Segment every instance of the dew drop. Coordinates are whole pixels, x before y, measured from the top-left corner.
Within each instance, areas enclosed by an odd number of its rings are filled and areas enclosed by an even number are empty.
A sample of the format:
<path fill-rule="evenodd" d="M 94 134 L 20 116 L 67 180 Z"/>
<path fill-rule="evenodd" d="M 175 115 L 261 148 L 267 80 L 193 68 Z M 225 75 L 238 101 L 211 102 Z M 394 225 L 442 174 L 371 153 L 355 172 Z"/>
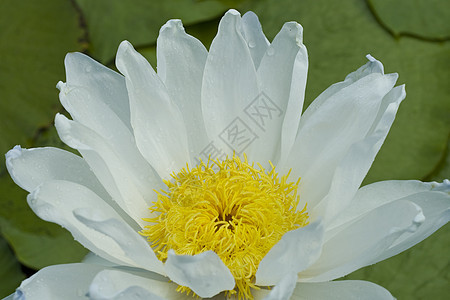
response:
<path fill-rule="evenodd" d="M 92 66 L 86 66 L 85 68 L 85 72 L 88 73 L 92 71 Z"/>
<path fill-rule="evenodd" d="M 275 54 L 275 50 L 271 47 L 267 50 L 267 55 L 269 56 L 273 56 Z"/>
<path fill-rule="evenodd" d="M 256 45 L 255 41 L 249 41 L 248 44 L 249 48 L 254 48 Z"/>

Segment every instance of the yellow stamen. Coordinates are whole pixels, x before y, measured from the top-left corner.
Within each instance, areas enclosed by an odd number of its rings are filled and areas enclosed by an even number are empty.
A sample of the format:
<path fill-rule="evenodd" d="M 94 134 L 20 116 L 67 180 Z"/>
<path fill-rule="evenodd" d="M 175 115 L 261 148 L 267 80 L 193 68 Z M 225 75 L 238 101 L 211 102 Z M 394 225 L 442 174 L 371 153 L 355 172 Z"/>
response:
<path fill-rule="evenodd" d="M 271 162 L 272 171 L 267 172 L 258 164 L 258 169 L 249 164 L 246 155 L 244 161 L 234 155 L 231 159 L 203 162 L 191 170 L 188 165 L 178 173 L 172 175 L 172 181 L 165 181 L 169 191 L 158 192 L 158 199 L 149 210 L 160 213 L 156 218 L 143 219 L 153 224 L 145 227 L 141 234 L 147 237 L 160 260 L 166 261 L 168 249 L 173 249 L 178 255 L 194 255 L 212 249 L 230 270 L 236 281 L 235 289 L 227 292 L 231 294 L 237 294 L 239 299 L 253 299 L 251 289 L 259 289 L 254 283 L 256 271 L 261 260 L 286 232 L 308 225 L 308 216 L 305 205 L 302 211 L 297 210 L 299 199 L 297 190 L 300 179 L 295 182 L 288 182 L 288 174 L 280 177 Z M 178 291 L 190 293 L 189 288 L 179 286 Z"/>

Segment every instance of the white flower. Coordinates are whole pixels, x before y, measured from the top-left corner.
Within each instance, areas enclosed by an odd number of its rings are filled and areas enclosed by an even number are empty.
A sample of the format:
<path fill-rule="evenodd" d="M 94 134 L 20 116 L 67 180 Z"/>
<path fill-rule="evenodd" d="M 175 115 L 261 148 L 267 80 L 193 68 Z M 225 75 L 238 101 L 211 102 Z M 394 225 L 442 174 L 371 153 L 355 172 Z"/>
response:
<path fill-rule="evenodd" d="M 307 53 L 302 41 L 302 27 L 295 22 L 286 23 L 270 45 L 264 35 L 256 15 L 250 12 L 241 17 L 237 11 L 229 10 L 221 20 L 218 33 L 208 52 L 198 40 L 186 34 L 180 20 L 172 20 L 162 27 L 157 43 L 158 74 L 126 40 L 119 47 L 115 64 L 123 76 L 78 53 L 68 54 L 65 61 L 68 82 L 58 84 L 61 102 L 74 120 L 58 114 L 54 121 L 60 137 L 66 144 L 80 152 L 83 157 L 55 148 L 23 149 L 17 146 L 7 153 L 7 167 L 15 182 L 30 193 L 27 203 L 41 219 L 62 225 L 72 233 L 75 239 L 104 260 L 101 264 L 86 263 L 49 266 L 23 282 L 14 295 L 14 299 L 185 299 L 191 290 L 202 298 L 237 295 L 242 298 L 273 299 L 392 299 L 390 293 L 381 287 L 365 281 L 332 281 L 355 270 L 395 255 L 419 242 L 450 220 L 450 183 L 425 183 L 417 181 L 385 181 L 359 188 L 387 134 L 405 94 L 404 86 L 394 87 L 398 74 L 384 74 L 382 64 L 369 55 L 368 63 L 322 93 L 301 116 L 307 70 Z"/>

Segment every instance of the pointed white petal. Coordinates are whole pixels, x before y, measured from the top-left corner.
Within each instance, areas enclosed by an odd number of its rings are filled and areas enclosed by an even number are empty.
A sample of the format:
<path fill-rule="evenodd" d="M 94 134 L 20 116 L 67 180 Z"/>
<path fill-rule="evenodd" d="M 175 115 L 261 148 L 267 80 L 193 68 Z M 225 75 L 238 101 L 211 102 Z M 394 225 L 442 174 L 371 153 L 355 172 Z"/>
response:
<path fill-rule="evenodd" d="M 148 217 L 148 208 L 156 194 L 154 191 L 143 192 L 137 188 L 136 182 L 143 179 L 138 179 L 131 164 L 129 164 L 118 156 L 115 150 L 100 136 L 88 128 L 74 121 L 71 121 L 62 115 L 58 114 L 55 119 L 55 125 L 61 140 L 71 147 L 78 150 L 83 156 L 90 166 L 96 176 L 118 205 L 139 224 L 144 225 L 142 218 Z M 148 187 L 145 189 L 157 189 L 163 186 L 162 181 L 156 182 L 154 177 L 149 177 L 147 183 Z"/>
<path fill-rule="evenodd" d="M 89 299 L 86 295 L 90 283 L 96 274 L 105 268 L 100 266 L 85 264 L 65 264 L 63 265 L 56 265 L 43 268 L 31 277 L 23 281 L 20 286 L 16 291 L 14 295 L 14 299 L 19 300 L 59 300 L 63 299 L 72 300 Z"/>
<path fill-rule="evenodd" d="M 353 221 L 378 208 L 386 204 L 402 199 L 408 199 L 416 194 L 427 192 L 448 192 L 450 183 L 447 179 L 443 183 L 431 182 L 423 182 L 416 180 L 390 180 L 388 181 L 383 181 L 370 184 L 363 187 L 358 190 L 352 201 L 345 210 L 340 213 L 327 227 L 327 231 L 331 231 Z"/>
<path fill-rule="evenodd" d="M 375 259 L 373 263 L 383 260 L 398 254 L 410 248 L 423 240 L 450 221 L 450 197 L 449 192 L 445 193 L 441 192 L 425 192 L 404 198 L 420 206 L 423 212 L 424 218 L 422 225 L 417 230 L 412 232 L 406 231 L 392 244 L 390 248 L 383 252 L 380 256 Z"/>
<path fill-rule="evenodd" d="M 252 104 L 246 108 L 246 112 L 259 128 L 258 134 L 259 138 L 251 145 L 247 153 L 252 160 L 265 163 L 270 160 L 276 163 L 281 153 L 287 155 L 294 141 L 302 109 L 308 64 L 306 48 L 302 43 L 302 27 L 293 21 L 285 24 L 265 53 L 257 73 L 260 89 L 267 99 Z"/>
<path fill-rule="evenodd" d="M 167 260 L 165 264 L 166 271 L 170 279 L 180 285 L 188 287 L 200 297 L 211 297 L 225 290 L 231 290 L 235 287 L 235 282 L 231 273 L 214 251 L 207 251 L 193 256 L 187 255 L 176 255 L 173 250 L 169 250 Z"/>
<path fill-rule="evenodd" d="M 305 112 L 302 116 L 303 119 L 307 120 L 332 96 L 344 88 L 354 83 L 362 78 L 371 74 L 379 74 L 384 75 L 384 68 L 381 62 L 368 55 L 367 57 L 369 61 L 364 65 L 355 71 L 351 73 L 346 76 L 344 81 L 333 84 L 324 91 L 310 104 Z"/>
<path fill-rule="evenodd" d="M 205 67 L 202 86 L 202 107 L 205 124 L 208 135 L 213 139 L 217 138 L 237 117 L 241 118 L 244 113 L 244 108 L 259 94 L 255 69 L 247 43 L 243 37 L 241 31 L 241 18 L 238 12 L 234 10 L 229 10 L 220 21 L 218 32 L 212 43 Z M 224 150 L 229 154 L 233 154 L 233 149 L 227 148 Z"/>
<path fill-rule="evenodd" d="M 120 219 L 116 218 L 112 218 L 105 214 L 100 210 L 89 208 L 78 208 L 73 211 L 74 216 L 82 223 L 86 226 L 103 234 L 114 240 L 128 257 L 134 262 L 135 266 L 164 275 L 165 275 L 162 262 L 158 259 L 150 246 L 146 240 L 127 224 Z"/>
<path fill-rule="evenodd" d="M 314 283 L 298 283 L 293 293 L 292 300 L 327 300 L 331 299 L 338 300 L 393 300 L 395 299 L 387 290 L 380 286 L 370 282 L 365 281 L 347 280 L 341 281 Z"/>
<path fill-rule="evenodd" d="M 123 219 L 115 211 L 93 192 L 84 186 L 71 182 L 59 180 L 52 180 L 42 184 L 30 194 L 27 198 L 28 203 L 32 210 L 42 219 L 59 224 L 71 232 L 75 239 L 88 249 L 100 256 L 114 263 L 121 265 L 136 266 L 136 264 L 121 248 L 113 239 L 88 227 L 75 218 L 73 211 L 80 208 L 85 208 L 102 211 L 104 215 L 119 220 Z"/>
<path fill-rule="evenodd" d="M 286 233 L 279 242 L 272 247 L 272 248 L 260 262 L 256 274 L 256 284 L 265 286 L 274 285 L 281 281 L 287 273 L 292 273 L 296 274 L 306 269 L 318 259 L 321 253 L 323 233 L 323 227 L 321 222 L 315 222 L 309 225 Z"/>
<path fill-rule="evenodd" d="M 280 281 L 270 292 L 264 299 L 265 300 L 274 300 L 291 299 L 291 297 L 296 286 L 297 282 L 297 273 L 295 272 L 288 272 Z"/>
<path fill-rule="evenodd" d="M 61 102 L 70 113 L 74 121 L 81 124 L 97 134 L 115 152 L 119 160 L 128 165 L 133 171 L 134 181 L 143 195 L 152 192 L 153 188 L 149 182 L 160 180 L 158 176 L 147 161 L 146 161 L 137 148 L 135 140 L 131 129 L 124 124 L 120 118 L 115 113 L 103 97 L 109 94 L 101 90 L 97 92 L 86 88 L 59 83 Z M 124 101 L 128 102 L 128 95 L 125 95 Z"/>
<path fill-rule="evenodd" d="M 108 114 L 113 114 L 121 120 L 125 126 L 131 129 L 129 104 L 125 81 L 122 75 L 107 68 L 84 54 L 78 53 L 70 53 L 66 55 L 65 62 L 67 84 L 72 87 L 80 87 L 90 92 L 90 107 L 95 108 L 95 114 L 100 118 L 102 112 L 97 110 L 101 108 L 108 108 Z M 85 99 L 80 98 L 75 101 L 68 100 L 62 103 L 71 114 L 88 122 L 93 122 L 97 126 L 102 126 L 102 124 L 93 120 L 90 116 L 94 111 L 90 112 L 83 106 Z M 59 82 L 58 86 L 63 84 Z"/>
<path fill-rule="evenodd" d="M 374 260 L 391 247 L 398 238 L 407 231 L 415 232 L 423 222 L 424 218 L 421 208 L 412 202 L 404 200 L 400 200 L 384 205 L 349 224 L 344 228 L 333 236 L 326 239 L 323 245 L 321 257 L 305 271 L 300 274 L 301 281 L 321 282 L 336 279 L 367 265 L 372 264 Z"/>
<path fill-rule="evenodd" d="M 394 74 L 382 75 L 378 73 L 372 73 L 341 89 L 326 99 L 322 105 L 307 110 L 301 119 L 296 140 L 286 164 L 280 167 L 282 172 L 291 169 L 293 178 L 301 177 L 300 186 L 303 200 L 312 208 L 328 193 L 335 170 L 352 145 L 367 136 L 377 116 L 383 97 L 393 88 L 398 76 Z"/>
<path fill-rule="evenodd" d="M 125 41 L 120 44 L 117 54 L 116 61 L 117 68 L 125 75 L 130 102 L 131 123 L 133 127 L 137 145 L 142 154 L 158 173 L 163 178 L 167 179 L 173 171 L 181 169 L 189 160 L 188 144 L 186 130 L 184 126 L 182 114 L 178 108 L 168 96 L 166 88 L 147 60 L 135 50 L 129 42 Z"/>
<path fill-rule="evenodd" d="M 339 214 L 340 211 L 345 210 L 348 204 L 356 193 L 373 162 L 386 137 L 395 118 L 400 103 L 405 97 L 404 86 L 400 86 L 391 90 L 383 99 L 380 110 L 376 119 L 369 132 L 364 139 L 353 144 L 343 158 L 337 167 L 333 176 L 329 193 L 311 213 L 312 216 L 317 215 L 323 216 L 325 224 L 331 221 L 335 215 Z"/>
<path fill-rule="evenodd" d="M 418 181 L 388 181 L 375 183 L 364 187 L 360 189 L 347 209 L 340 215 L 336 219 L 330 226 L 330 231 L 326 235 L 331 236 L 336 234 L 349 223 L 358 218 L 359 218 L 385 204 L 403 200 L 413 202 L 421 208 L 425 218 L 421 226 L 415 232 L 405 232 L 385 251 L 375 258 L 373 263 L 380 261 L 397 254 L 415 245 L 430 235 L 445 224 L 450 221 L 450 181 L 447 180 L 442 183 L 425 183 Z"/>
<path fill-rule="evenodd" d="M 269 45 L 270 44 L 263 32 L 261 25 L 258 18 L 256 14 L 250 11 L 249 11 L 242 16 L 242 21 L 241 26 L 242 34 L 248 45 L 253 61 L 255 67 L 257 70 L 263 57 L 266 52 Z"/>
<path fill-rule="evenodd" d="M 205 145 L 209 143 L 203 119 L 201 105 L 201 89 L 203 77 L 203 73 L 208 53 L 206 49 L 200 41 L 186 33 L 180 20 L 170 20 L 161 28 L 159 36 L 157 40 L 157 68 L 158 74 L 164 83 L 171 98 L 183 113 L 182 115 L 188 136 L 189 148 L 191 159 L 198 156 Z"/>
<path fill-rule="evenodd" d="M 74 182 L 85 186 L 94 191 L 101 197 L 109 198 L 107 193 L 90 169 L 88 164 L 80 157 L 72 153 L 56 148 L 47 147 L 43 148 L 26 149 L 16 146 L 6 154 L 6 166 L 14 182 L 21 187 L 29 192 L 33 191 L 37 187 L 44 182 L 52 180 L 64 180 Z"/>
<path fill-rule="evenodd" d="M 177 285 L 166 280 L 153 276 L 149 273 L 140 273 L 141 276 L 118 270 L 104 270 L 97 275 L 92 282 L 89 288 L 89 299 L 96 300 L 126 300 L 131 299 L 142 300 L 153 299 L 157 300 L 162 299 L 170 299 L 177 300 L 186 299 L 186 295 L 176 292 Z"/>

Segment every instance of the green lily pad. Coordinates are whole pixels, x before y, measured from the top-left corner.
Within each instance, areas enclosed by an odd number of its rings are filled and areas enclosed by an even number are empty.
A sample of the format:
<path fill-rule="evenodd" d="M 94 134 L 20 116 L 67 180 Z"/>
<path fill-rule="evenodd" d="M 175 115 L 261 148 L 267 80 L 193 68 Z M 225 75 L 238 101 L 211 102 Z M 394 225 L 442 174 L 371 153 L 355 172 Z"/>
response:
<path fill-rule="evenodd" d="M 398 37 L 404 35 L 412 36 L 424 39 L 439 41 L 448 40 L 450 37 L 450 5 L 448 1 L 436 0 L 367 0 L 368 3 L 379 21 L 394 35 Z"/>
<path fill-rule="evenodd" d="M 0 2 L 0 52 L 2 59 L 0 63 L 0 112 L 0 152 L 4 153 L 17 144 L 27 147 L 45 145 L 39 142 L 52 126 L 55 113 L 61 109 L 58 99 L 58 92 L 55 87 L 58 81 L 65 78 L 63 63 L 66 52 L 83 50 L 78 41 L 84 34 L 79 26 L 77 13 L 70 1 L 50 0 L 37 2 L 32 0 L 17 1 L 7 0 Z M 0 184 L 1 196 L 0 225 L 2 234 L 8 241 L 20 261 L 31 268 L 40 268 L 46 265 L 79 260 L 85 251 L 72 237 L 69 233 L 58 226 L 41 220 L 30 210 L 26 202 L 26 193 L 13 183 L 6 171 L 4 159 L 0 161 Z"/>
<path fill-rule="evenodd" d="M 20 265 L 16 259 L 8 244 L 4 239 L 0 237 L 0 265 L 2 266 L 0 269 L 0 277 L 1 281 L 0 290 L 0 298 L 5 297 L 14 292 L 15 289 L 19 286 L 21 281 L 26 278 L 21 270 Z"/>
<path fill-rule="evenodd" d="M 94 1 L 86 0 L 76 0 L 84 15 L 85 22 L 89 32 L 89 51 L 95 58 L 104 63 L 112 60 L 119 44 L 123 40 L 129 40 L 134 46 L 138 47 L 146 45 L 154 44 L 158 35 L 161 26 L 170 19 L 180 19 L 187 25 L 204 21 L 215 18 L 223 14 L 227 7 L 222 2 L 213 0 L 198 1 L 192 0 L 180 0 L 152 1 L 140 0 L 129 2 L 118 0 L 98 0 Z"/>
<path fill-rule="evenodd" d="M 427 181 L 431 181 L 433 180 L 441 182 L 445 179 L 450 179 L 450 134 L 447 143 L 447 145 L 441 159 L 436 167 L 424 180 Z"/>

